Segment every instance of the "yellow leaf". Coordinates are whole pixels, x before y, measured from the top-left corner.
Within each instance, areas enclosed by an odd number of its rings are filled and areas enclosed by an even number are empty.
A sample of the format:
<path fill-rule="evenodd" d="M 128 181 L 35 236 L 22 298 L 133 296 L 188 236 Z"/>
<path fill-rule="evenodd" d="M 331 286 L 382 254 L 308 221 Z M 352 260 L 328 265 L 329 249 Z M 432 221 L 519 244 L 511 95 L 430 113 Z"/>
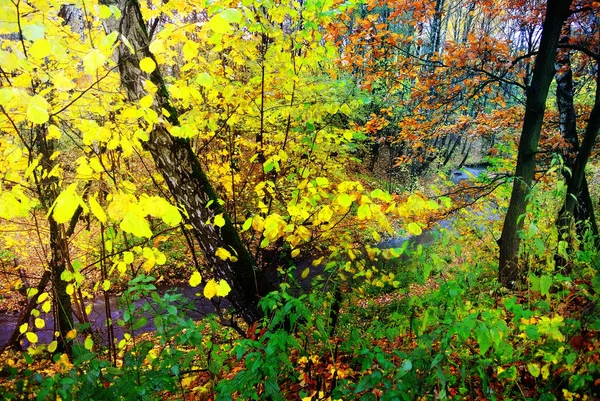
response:
<path fill-rule="evenodd" d="M 101 19 L 107 19 L 111 17 L 112 16 L 112 12 L 110 8 L 108 6 L 104 5 L 100 5 L 99 8 L 99 14 Z"/>
<path fill-rule="evenodd" d="M 304 269 L 301 275 L 302 280 L 303 279 L 306 279 L 308 276 L 310 272 L 310 270 L 308 267 Z"/>
<path fill-rule="evenodd" d="M 139 215 L 135 210 L 131 210 L 126 213 L 123 220 L 120 224 L 120 228 L 124 231 L 132 234 L 138 237 L 146 237 L 148 238 L 152 236 L 152 232 L 147 221 L 144 217 Z"/>
<path fill-rule="evenodd" d="M 252 220 L 252 227 L 255 231 L 259 232 L 263 231 L 265 222 L 263 217 L 256 215 Z"/>
<path fill-rule="evenodd" d="M 144 57 L 140 62 L 140 69 L 145 72 L 149 74 L 156 69 L 156 63 L 149 57 Z"/>
<path fill-rule="evenodd" d="M 143 255 L 146 259 L 146 261 L 142 264 L 142 268 L 143 268 L 145 272 L 149 272 L 152 267 L 156 264 L 156 260 L 154 252 L 149 248 L 144 246 L 143 251 Z"/>
<path fill-rule="evenodd" d="M 197 75 L 195 80 L 197 84 L 204 87 L 209 88 L 213 86 L 213 79 L 211 75 L 208 73 L 204 72 Z"/>
<path fill-rule="evenodd" d="M 222 13 L 219 13 L 212 17 L 208 23 L 207 26 L 212 29 L 215 33 L 219 34 L 223 34 L 229 31 L 230 27 L 230 23 L 223 17 Z"/>
<path fill-rule="evenodd" d="M 215 280 L 211 279 L 206 283 L 206 284 L 203 292 L 205 297 L 208 299 L 210 299 L 216 295 L 218 286 Z"/>
<path fill-rule="evenodd" d="M 40 318 L 36 318 L 34 322 L 36 328 L 41 329 L 45 327 L 45 322 L 44 320 Z"/>
<path fill-rule="evenodd" d="M 26 332 L 25 335 L 27 339 L 30 343 L 34 344 L 38 342 L 38 338 L 37 334 L 30 332 Z"/>
<path fill-rule="evenodd" d="M 422 233 L 422 229 L 421 228 L 417 223 L 413 222 L 412 222 L 408 224 L 406 230 L 407 228 L 408 233 L 412 235 L 419 235 Z"/>
<path fill-rule="evenodd" d="M 47 301 L 43 303 L 42 307 L 42 311 L 46 313 L 49 313 L 51 309 L 51 302 L 49 301 Z"/>
<path fill-rule="evenodd" d="M 198 55 L 198 52 L 199 44 L 188 40 L 184 45 L 182 49 L 185 61 L 189 61 Z"/>
<path fill-rule="evenodd" d="M 198 286 L 201 282 L 202 280 L 201 276 L 199 272 L 195 271 L 196 272 L 193 272 L 189 280 L 189 282 L 190 286 L 194 287 Z"/>
<path fill-rule="evenodd" d="M 231 290 L 231 288 L 228 283 L 224 280 L 220 280 L 218 286 L 216 290 L 216 295 L 220 297 L 224 297 L 228 295 Z"/>
<path fill-rule="evenodd" d="M 218 248 L 216 252 L 215 253 L 220 259 L 225 260 L 229 259 L 232 255 L 231 256 L 230 252 L 223 248 Z"/>
<path fill-rule="evenodd" d="M 318 213 L 317 218 L 319 222 L 324 223 L 329 223 L 333 215 L 333 210 L 328 206 L 324 206 Z"/>
<path fill-rule="evenodd" d="M 39 304 L 47 300 L 49 296 L 50 295 L 46 292 L 45 292 L 39 295 L 38 300 L 37 299 L 38 304 Z"/>
<path fill-rule="evenodd" d="M 217 215 L 214 218 L 214 225 L 218 226 L 219 227 L 223 227 L 225 224 L 225 218 L 224 220 L 223 215 L 222 213 Z"/>
<path fill-rule="evenodd" d="M 77 330 L 76 329 L 72 329 L 67 333 L 66 338 L 67 340 L 71 340 L 75 338 L 77 334 Z"/>
<path fill-rule="evenodd" d="M 545 380 L 549 377 L 550 373 L 550 364 L 545 364 L 541 369 L 542 378 Z"/>
<path fill-rule="evenodd" d="M 150 44 L 149 49 L 153 54 L 158 54 L 162 53 L 166 51 L 165 46 L 163 40 L 159 39 L 156 39 Z"/>
<path fill-rule="evenodd" d="M 291 253 L 291 257 L 293 258 L 297 257 L 300 253 L 300 249 L 293 249 Z"/>
<path fill-rule="evenodd" d="M 147 108 L 151 107 L 153 103 L 153 99 L 152 95 L 148 94 L 140 99 L 139 102 L 141 106 Z"/>
<path fill-rule="evenodd" d="M 55 201 L 52 210 L 52 215 L 55 221 L 60 224 L 65 223 L 71 219 L 78 207 L 80 201 L 79 197 L 76 193 L 76 188 L 77 184 L 73 183 L 63 191 L 59 195 Z"/>
<path fill-rule="evenodd" d="M 370 205 L 365 203 L 365 204 L 360 205 L 357 212 L 357 217 L 362 220 L 370 218 L 372 215 L 371 208 L 370 210 Z"/>
<path fill-rule="evenodd" d="M 54 125 L 49 125 L 48 128 L 48 134 L 46 135 L 46 139 L 49 140 L 56 139 L 60 139 L 62 135 L 61 130 L 60 132 L 59 128 Z"/>
<path fill-rule="evenodd" d="M 125 274 L 127 270 L 127 267 L 126 263 L 122 262 L 118 262 L 120 263 L 117 263 L 117 269 L 119 272 L 121 276 Z"/>
<path fill-rule="evenodd" d="M 56 340 L 54 340 L 48 345 L 47 350 L 51 353 L 55 352 L 57 348 L 58 344 Z"/>
<path fill-rule="evenodd" d="M 106 61 L 106 57 L 99 49 L 93 49 L 83 57 L 83 62 L 86 74 L 94 74 L 99 67 L 103 66 Z"/>
<path fill-rule="evenodd" d="M 19 328 L 19 332 L 22 334 L 26 332 L 28 328 L 28 323 L 23 323 Z"/>
<path fill-rule="evenodd" d="M 50 107 L 48 103 L 42 96 L 37 95 L 30 98 L 27 109 L 27 119 L 35 124 L 42 124 L 46 123 L 49 119 L 49 115 L 48 111 Z"/>
<path fill-rule="evenodd" d="M 134 255 L 133 252 L 127 251 L 123 253 L 123 262 L 127 264 L 133 263 L 134 259 Z"/>
<path fill-rule="evenodd" d="M 111 286 L 111 282 L 108 280 L 104 280 L 102 286 L 102 287 L 104 291 L 108 291 L 109 290 Z"/>
<path fill-rule="evenodd" d="M 351 206 L 353 201 L 351 196 L 347 194 L 343 193 L 338 196 L 337 201 L 338 204 L 343 207 L 349 207 Z"/>
<path fill-rule="evenodd" d="M 28 54 L 33 57 L 38 59 L 42 59 L 52 54 L 52 50 L 50 44 L 50 42 L 46 39 L 39 39 L 32 44 L 28 50 Z"/>
<path fill-rule="evenodd" d="M 52 81 L 54 85 L 55 88 L 60 91 L 66 92 L 71 90 L 75 88 L 76 87 L 76 83 L 72 80 L 68 78 L 64 75 L 64 74 L 60 73 L 52 77 Z"/>
<path fill-rule="evenodd" d="M 96 198 L 97 194 L 94 194 L 93 196 L 89 198 L 89 203 L 90 209 L 94 216 L 102 223 L 106 223 L 107 219 L 107 217 L 103 209 L 97 201 Z"/>
<path fill-rule="evenodd" d="M 165 254 L 159 251 L 158 249 L 154 248 L 154 252 L 156 257 L 156 264 L 159 265 L 164 265 L 166 262 L 166 258 Z"/>

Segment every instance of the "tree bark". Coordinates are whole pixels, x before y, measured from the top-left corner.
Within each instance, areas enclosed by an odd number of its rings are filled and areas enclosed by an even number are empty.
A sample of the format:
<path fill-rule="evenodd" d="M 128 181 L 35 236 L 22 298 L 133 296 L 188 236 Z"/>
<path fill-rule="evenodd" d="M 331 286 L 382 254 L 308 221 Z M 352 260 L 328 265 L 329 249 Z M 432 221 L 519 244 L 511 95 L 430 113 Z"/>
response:
<path fill-rule="evenodd" d="M 162 174 L 175 201 L 184 206 L 188 214 L 187 221 L 193 228 L 193 233 L 215 277 L 227 281 L 231 288 L 228 299 L 242 318 L 248 323 L 252 323 L 261 317 L 258 304 L 259 298 L 274 289 L 265 279 L 248 250 L 243 244 L 236 229 L 220 204 L 218 197 L 203 170 L 188 140 L 175 137 L 170 134 L 167 126 L 156 123 L 144 145 L 154 160 L 158 170 Z M 113 17 L 106 21 L 105 28 L 109 31 L 118 31 L 127 38 L 136 51 L 132 55 L 125 46 L 121 45 L 118 50 L 118 61 L 122 84 L 127 93 L 129 100 L 136 101 L 146 94 L 142 87 L 145 75 L 139 68 L 139 61 L 146 57 L 155 58 L 148 48 L 150 42 L 137 0 L 102 0 L 103 4 L 118 6 L 122 14 L 118 21 Z M 163 107 L 170 115 L 166 118 L 173 127 L 179 125 L 177 110 L 172 106 L 162 75 L 157 67 L 150 75 L 150 79 L 158 88 L 155 99 L 159 105 L 154 109 L 160 114 Z M 218 248 L 226 248 L 238 258 L 237 262 L 221 259 L 214 254 Z M 219 228 L 209 223 L 219 213 L 223 214 L 225 225 Z"/>
<path fill-rule="evenodd" d="M 581 206 L 583 202 L 579 202 L 579 194 L 588 187 L 585 178 L 585 167 L 593 149 L 600 129 L 600 71 L 597 72 L 595 102 L 590 115 L 582 143 L 576 158 L 573 164 L 571 177 L 568 182 L 567 193 L 564 205 L 561 211 L 560 222 L 561 226 L 566 225 L 568 226 L 575 213 L 575 209 Z M 595 226 L 594 235 L 598 233 L 593 211 L 590 204 L 590 215 L 593 231 Z M 589 190 L 587 194 L 589 197 Z"/>
<path fill-rule="evenodd" d="M 518 254 L 520 243 L 520 235 L 524 222 L 523 216 L 526 211 L 527 199 L 534 176 L 536 161 L 536 154 L 550 85 L 555 73 L 554 64 L 557 51 L 557 46 L 563 25 L 569 14 L 571 0 L 548 1 L 539 50 L 537 55 L 531 84 L 527 91 L 526 108 L 518 150 L 517 162 L 512 193 L 510 202 L 499 243 L 500 250 L 499 261 L 499 280 L 502 285 L 511 288 L 521 276 L 518 264 Z"/>
<path fill-rule="evenodd" d="M 556 81 L 557 87 L 556 92 L 557 104 L 559 112 L 560 128 L 561 134 L 570 147 L 563 152 L 564 165 L 570 170 L 563 173 L 568 188 L 574 173 L 574 166 L 575 160 L 580 150 L 573 96 L 573 80 L 569 49 L 563 49 L 558 52 Z M 577 202 L 574 210 L 567 214 L 566 201 L 561 209 L 557 221 L 557 226 L 560 238 L 569 237 L 573 219 L 578 223 L 589 221 L 593 235 L 598 235 L 598 229 L 594 215 L 593 204 L 591 199 L 587 182 L 584 171 L 581 187 L 577 194 Z M 568 26 L 560 40 L 561 44 L 569 41 L 569 30 Z M 577 231 L 581 238 L 584 234 L 582 230 L 586 227 L 582 224 L 578 224 Z"/>
<path fill-rule="evenodd" d="M 54 302 L 55 326 L 59 334 L 57 351 L 70 353 L 70 346 L 66 339 L 67 333 L 74 328 L 73 313 L 71 297 L 67 292 L 68 283 L 61 277 L 66 268 L 69 256 L 68 241 L 60 225 L 55 220 L 52 213 L 48 218 L 49 222 L 50 242 L 50 258 L 48 262 L 51 278 Z M 44 126 L 37 129 L 36 136 L 37 145 L 42 156 L 41 164 L 45 173 L 52 171 L 56 165 L 56 161 L 52 159 L 56 140 L 46 140 L 46 127 Z M 38 189 L 41 202 L 46 210 L 50 210 L 58 195 L 59 183 L 57 177 L 49 177 L 42 174 L 42 178 L 38 181 Z"/>

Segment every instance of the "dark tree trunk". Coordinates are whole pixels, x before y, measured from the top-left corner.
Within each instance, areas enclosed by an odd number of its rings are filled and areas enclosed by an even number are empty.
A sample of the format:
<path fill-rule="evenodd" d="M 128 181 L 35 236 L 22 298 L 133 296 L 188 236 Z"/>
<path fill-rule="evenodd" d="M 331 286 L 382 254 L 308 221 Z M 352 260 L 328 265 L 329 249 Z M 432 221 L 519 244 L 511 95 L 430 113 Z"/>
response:
<path fill-rule="evenodd" d="M 568 16 L 571 0 L 548 1 L 539 50 L 536 59 L 531 85 L 527 91 L 526 108 L 518 150 L 517 162 L 512 193 L 510 202 L 499 243 L 500 250 L 499 261 L 499 280 L 505 287 L 512 287 L 521 276 L 518 264 L 518 254 L 520 243 L 520 232 L 523 228 L 524 220 L 522 216 L 526 213 L 527 199 L 534 176 L 536 163 L 536 154 L 550 85 L 555 73 L 554 65 L 556 56 L 558 42 L 562 27 Z"/>
<path fill-rule="evenodd" d="M 573 80 L 570 57 L 570 49 L 561 49 L 558 55 L 556 81 L 557 85 L 556 94 L 559 113 L 561 134 L 570 147 L 563 152 L 564 165 L 571 171 L 564 171 L 565 181 L 569 184 L 573 175 L 574 163 L 580 148 L 577 130 L 576 117 L 573 98 Z M 593 205 L 589 192 L 587 181 L 584 174 L 580 190 L 577 194 L 577 202 L 572 215 L 566 212 L 566 202 L 562 207 L 557 222 L 560 238 L 569 237 L 570 229 L 573 222 L 572 216 L 577 223 L 589 221 L 593 234 L 598 236 L 598 230 L 594 214 Z M 569 28 L 565 28 L 565 34 L 561 37 L 560 42 L 567 44 L 569 39 Z M 584 224 L 577 224 L 578 234 L 583 235 Z"/>
<path fill-rule="evenodd" d="M 188 140 L 173 137 L 165 126 L 156 123 L 145 146 L 155 161 L 158 170 L 164 178 L 175 201 L 184 206 L 189 216 L 187 220 L 193 228 L 193 233 L 215 277 L 227 281 L 232 290 L 227 298 L 245 321 L 250 324 L 262 316 L 258 307 L 259 298 L 275 288 L 267 282 L 247 249 L 243 244 L 236 229 L 220 204 L 218 197 L 205 174 Z M 122 83 L 130 100 L 134 102 L 146 94 L 141 85 L 146 75 L 139 69 L 139 61 L 146 57 L 155 58 L 148 49 L 149 39 L 137 0 L 104 0 L 103 4 L 117 5 L 123 14 L 118 22 L 114 17 L 106 21 L 106 30 L 111 31 L 117 30 L 126 37 L 133 46 L 136 53 L 132 55 L 125 46 L 120 46 L 118 59 Z M 169 112 L 168 122 L 174 126 L 179 124 L 177 111 L 172 105 L 161 74 L 158 68 L 151 73 L 149 78 L 159 88 L 154 98 L 158 103 L 157 112 L 163 108 Z M 237 262 L 219 259 L 215 253 L 219 247 L 228 250 L 238 258 Z M 210 223 L 218 213 L 223 213 L 225 225 L 219 228 Z"/>
<path fill-rule="evenodd" d="M 576 215 L 576 208 L 585 207 L 589 207 L 589 210 L 581 213 L 588 213 L 591 220 L 592 228 L 597 236 L 598 230 L 596 224 L 590 198 L 590 205 L 586 206 L 579 199 L 581 194 L 589 196 L 585 179 L 585 168 L 597 138 L 600 127 L 600 71 L 597 72 L 595 102 L 588 121 L 581 146 L 572 167 L 572 172 L 570 180 L 568 180 L 567 193 L 564 205 L 561 211 L 559 222 L 560 227 L 569 227 L 574 215 Z"/>
<path fill-rule="evenodd" d="M 55 320 L 56 331 L 59 331 L 57 351 L 70 353 L 70 347 L 66 339 L 67 333 L 74 327 L 71 297 L 67 292 L 68 283 L 63 280 L 61 276 L 65 270 L 69 259 L 68 241 L 61 225 L 55 221 L 53 214 L 48 217 L 49 222 L 50 242 L 50 255 L 48 266 L 50 271 L 53 293 Z M 55 150 L 56 140 L 46 140 L 46 126 L 40 126 L 34 130 L 36 137 L 35 141 L 41 155 L 42 174 L 35 175 L 39 197 L 45 210 L 50 210 L 58 196 L 59 184 L 57 177 L 50 177 L 47 173 L 53 170 L 57 162 L 51 158 Z M 77 213 L 74 218 L 78 217 Z"/>

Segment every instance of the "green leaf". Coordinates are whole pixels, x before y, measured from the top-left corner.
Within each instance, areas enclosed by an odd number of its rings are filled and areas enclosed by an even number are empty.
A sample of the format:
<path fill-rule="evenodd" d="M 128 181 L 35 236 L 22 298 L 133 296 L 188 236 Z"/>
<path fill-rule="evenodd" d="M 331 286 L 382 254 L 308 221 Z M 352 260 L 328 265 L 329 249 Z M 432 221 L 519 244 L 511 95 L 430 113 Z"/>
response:
<path fill-rule="evenodd" d="M 91 336 L 89 335 L 85 338 L 84 345 L 85 349 L 90 350 L 93 348 L 94 342 Z"/>
<path fill-rule="evenodd" d="M 528 362 L 527 367 L 531 375 L 535 378 L 537 378 L 540 374 L 541 371 L 539 365 L 534 363 L 529 363 Z"/>
<path fill-rule="evenodd" d="M 409 234 L 417 236 L 422 234 L 422 230 L 420 226 L 416 223 L 414 222 L 408 223 L 407 228 L 406 228 Z"/>
<path fill-rule="evenodd" d="M 35 41 L 44 38 L 45 30 L 45 29 L 44 25 L 35 25 L 32 24 L 28 25 L 24 25 L 22 28 L 22 32 L 23 36 L 26 40 Z"/>
<path fill-rule="evenodd" d="M 121 369 L 114 367 L 110 366 L 105 368 L 106 373 L 116 376 L 119 376 L 123 374 L 123 372 Z"/>
<path fill-rule="evenodd" d="M 242 231 L 246 231 L 251 227 L 253 219 L 251 217 L 247 219 L 246 220 L 242 227 Z"/>
<path fill-rule="evenodd" d="M 545 275 L 540 278 L 540 292 L 542 296 L 549 295 L 549 291 L 551 286 L 552 286 L 552 277 L 548 275 Z"/>
<path fill-rule="evenodd" d="M 492 345 L 492 341 L 490 333 L 488 327 L 484 324 L 480 322 L 475 329 L 476 337 L 479 344 L 479 351 L 480 355 L 485 355 L 491 346 Z"/>
<path fill-rule="evenodd" d="M 534 325 L 527 325 L 525 329 L 525 332 L 528 338 L 534 341 L 539 340 L 540 336 L 539 332 L 538 331 L 538 327 Z"/>

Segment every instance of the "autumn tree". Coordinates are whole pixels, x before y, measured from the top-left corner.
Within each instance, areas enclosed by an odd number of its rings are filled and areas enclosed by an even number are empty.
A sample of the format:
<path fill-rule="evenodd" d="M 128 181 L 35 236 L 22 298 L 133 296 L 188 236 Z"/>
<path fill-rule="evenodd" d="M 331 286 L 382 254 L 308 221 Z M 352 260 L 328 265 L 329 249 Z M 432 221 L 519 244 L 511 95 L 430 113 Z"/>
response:
<path fill-rule="evenodd" d="M 525 223 L 523 219 L 527 204 L 527 199 L 534 177 L 536 165 L 536 156 L 544 115 L 549 88 L 555 72 L 554 65 L 559 37 L 564 23 L 568 17 L 571 0 L 548 2 L 546 12 L 539 49 L 537 54 L 531 83 L 527 90 L 526 110 L 519 142 L 516 168 L 514 176 L 514 182 L 509 207 L 504 222 L 502 234 L 499 240 L 500 251 L 499 264 L 499 280 L 504 286 L 511 287 L 519 280 L 521 274 L 518 262 L 518 255 L 520 240 L 519 233 Z"/>

